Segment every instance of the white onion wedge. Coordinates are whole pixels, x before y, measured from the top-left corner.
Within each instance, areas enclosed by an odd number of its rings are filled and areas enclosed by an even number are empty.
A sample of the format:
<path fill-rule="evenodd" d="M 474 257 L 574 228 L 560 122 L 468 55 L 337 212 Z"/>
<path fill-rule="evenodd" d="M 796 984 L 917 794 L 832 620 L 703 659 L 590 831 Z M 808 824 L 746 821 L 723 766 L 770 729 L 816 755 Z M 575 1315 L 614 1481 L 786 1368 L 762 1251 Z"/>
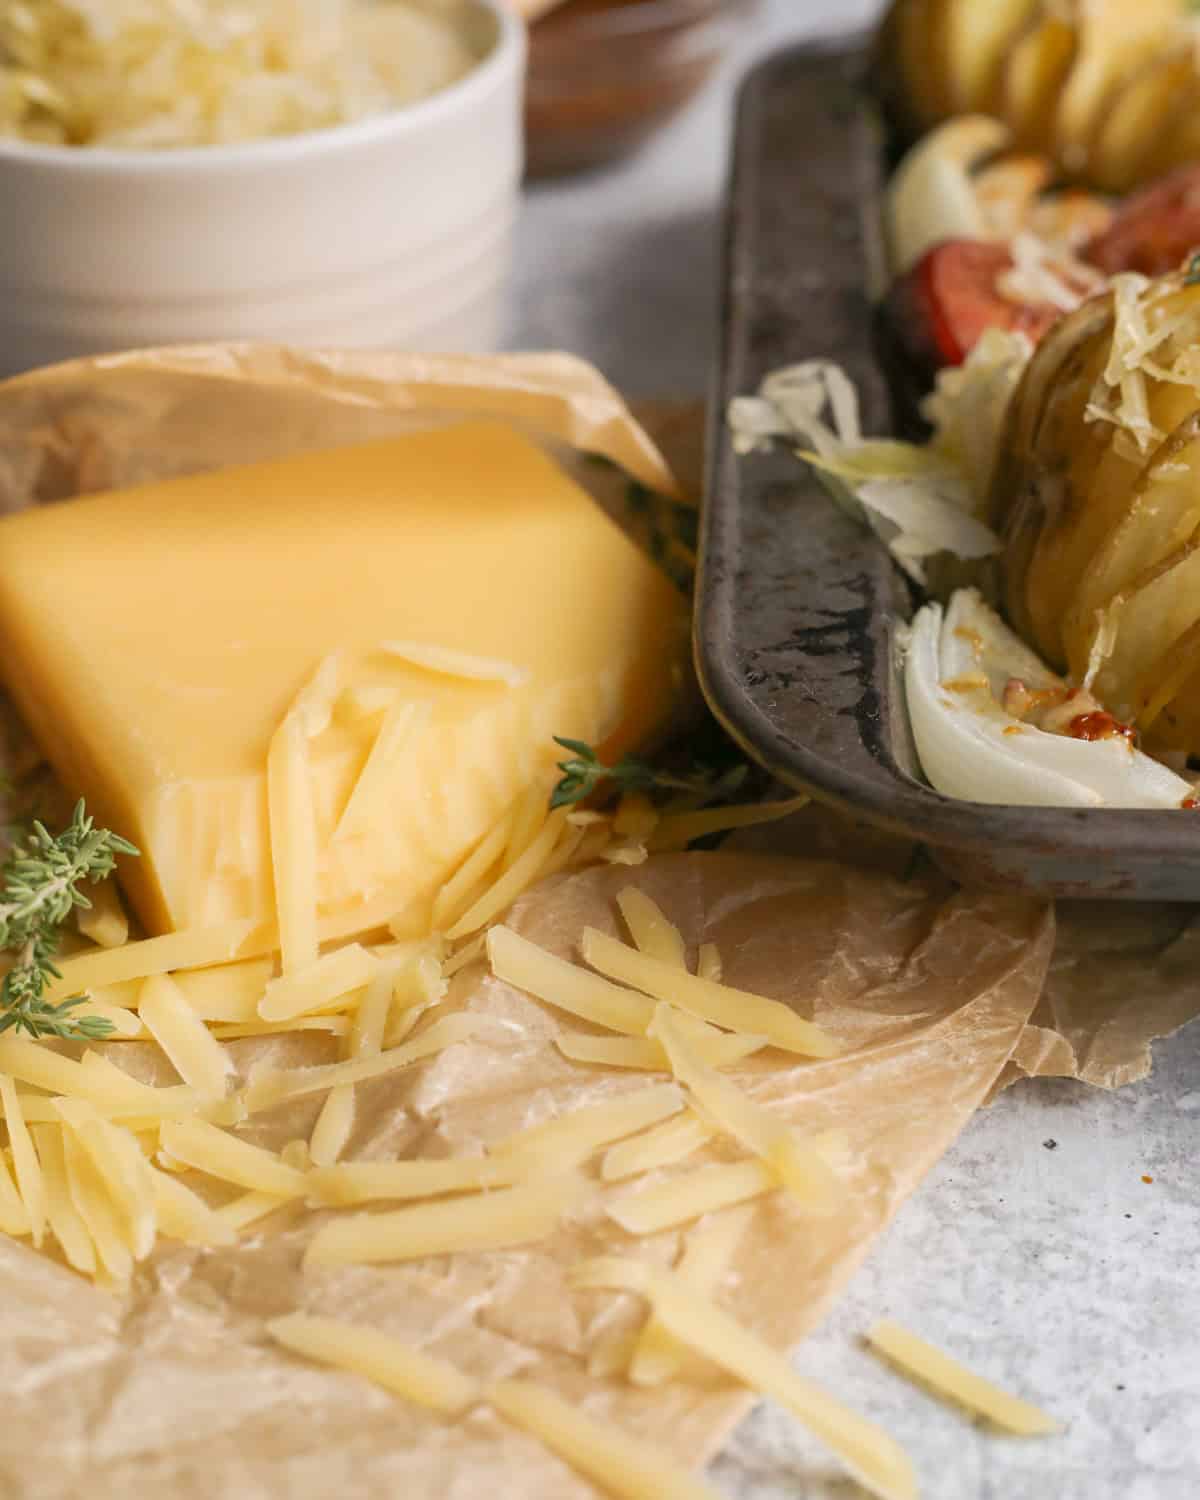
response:
<path fill-rule="evenodd" d="M 1011 132 L 999 121 L 981 116 L 964 115 L 953 118 L 926 136 L 924 140 L 906 155 L 890 181 L 885 200 L 885 222 L 892 273 L 899 276 L 909 269 L 935 244 L 950 238 L 989 239 L 993 237 L 985 210 L 972 180 L 973 169 L 1011 144 Z"/>
<path fill-rule="evenodd" d="M 959 590 L 945 612 L 938 603 L 923 606 L 912 623 L 905 666 L 905 691 L 914 737 L 924 774 L 935 788 L 946 795 L 983 803 L 1041 806 L 1176 808 L 1192 793 L 1192 785 L 1121 738 L 1088 741 L 1040 730 L 1011 716 L 999 701 L 1005 681 L 1015 676 L 1033 688 L 1064 686 L 972 590 Z"/>

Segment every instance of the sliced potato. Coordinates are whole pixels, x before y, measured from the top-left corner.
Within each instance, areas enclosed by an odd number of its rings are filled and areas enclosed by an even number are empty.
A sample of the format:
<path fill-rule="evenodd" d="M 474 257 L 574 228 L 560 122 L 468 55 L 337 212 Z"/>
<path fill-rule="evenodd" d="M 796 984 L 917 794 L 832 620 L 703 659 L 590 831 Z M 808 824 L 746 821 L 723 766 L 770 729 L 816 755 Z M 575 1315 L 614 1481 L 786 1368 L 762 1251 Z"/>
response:
<path fill-rule="evenodd" d="M 991 521 L 1005 536 L 1003 592 L 1011 620 L 1043 656 L 1078 683 L 1088 681 L 1099 701 L 1118 718 L 1135 723 L 1153 747 L 1200 752 L 1200 288 L 1179 272 L 1147 284 L 1127 279 L 1059 324 L 1036 351 L 1013 397 L 1008 419 L 1006 456 L 991 495 Z M 1128 423 L 1139 407 L 1123 404 L 1113 383 L 1132 365 L 1140 384 L 1124 392 L 1141 400 L 1140 440 Z M 1122 331 L 1122 344 L 1114 351 L 1114 328 Z"/>
<path fill-rule="evenodd" d="M 1200 76 L 1193 63 L 1193 76 L 1181 94 L 1172 113 L 1161 121 L 1154 135 L 1151 147 L 1141 166 L 1141 182 L 1151 182 L 1177 167 L 1200 161 Z"/>
<path fill-rule="evenodd" d="M 1052 138 L 1057 105 L 1077 53 L 1076 29 L 1066 20 L 1054 14 L 1044 14 L 1017 40 L 1004 66 L 1000 89 L 1000 114 L 1011 125 L 1019 147 L 1044 151 Z"/>
<path fill-rule="evenodd" d="M 952 113 L 944 56 L 939 45 L 941 37 L 941 10 L 946 0 L 898 0 L 895 10 L 894 42 L 896 53 L 894 64 L 898 73 L 898 92 L 906 118 L 917 131 L 923 131 Z M 886 69 L 892 60 L 885 58 L 883 62 Z"/>
<path fill-rule="evenodd" d="M 1073 178 L 1106 191 L 1125 192 L 1180 163 L 1200 160 L 1200 122 L 1196 121 L 1200 70 L 1189 20 L 1192 0 L 894 0 L 877 38 L 875 68 L 897 116 L 914 135 L 960 113 L 988 113 L 1010 125 L 1019 149 L 1049 156 Z"/>
<path fill-rule="evenodd" d="M 1095 679 L 1095 694 L 1116 716 L 1137 722 L 1144 715 L 1148 700 L 1155 696 L 1154 673 L 1171 652 L 1179 653 L 1185 639 L 1195 644 L 1191 632 L 1200 621 L 1200 530 L 1174 553 L 1134 582 L 1126 592 L 1113 652 Z M 1200 668 L 1200 656 L 1181 656 L 1172 666 L 1172 673 L 1186 661 Z"/>
<path fill-rule="evenodd" d="M 996 108 L 1005 58 L 1037 8 L 1038 0 L 943 0 L 942 10 L 943 52 L 948 79 L 951 108 L 957 113 L 984 111 Z"/>
<path fill-rule="evenodd" d="M 990 524 L 1005 537 L 1006 609 L 1014 625 L 1027 639 L 1034 640 L 1050 659 L 1061 665 L 1061 650 L 1052 649 L 1035 630 L 1026 594 L 1027 575 L 1038 541 L 1055 511 L 1055 489 L 1064 487 L 1064 462 L 1045 456 L 1054 447 L 1044 433 L 1048 417 L 1062 419 L 1052 408 L 1072 398 L 1078 425 L 1090 386 L 1103 363 L 1102 349 L 1112 322 L 1111 308 L 1104 300 L 1094 300 L 1059 322 L 1041 341 L 1025 371 L 1011 403 L 999 461 L 993 478 L 989 514 Z"/>
<path fill-rule="evenodd" d="M 1137 718 L 1147 744 L 1158 750 L 1194 752 L 1200 744 L 1200 623 L 1196 623 L 1184 636 L 1173 642 L 1156 662 L 1143 672 L 1138 684 Z"/>
<path fill-rule="evenodd" d="M 1200 523 L 1200 413 L 1193 414 L 1148 461 L 1124 514 L 1088 562 L 1067 615 L 1064 630 L 1070 660 L 1087 659 L 1097 612 L 1119 593 L 1127 591 L 1134 579 L 1153 569 L 1182 545 Z"/>
<path fill-rule="evenodd" d="M 1078 10 L 1078 52 L 1063 86 L 1055 118 L 1055 152 L 1068 169 L 1084 176 L 1090 167 L 1092 142 L 1099 130 L 1115 87 L 1156 56 L 1168 51 L 1177 35 L 1177 27 L 1185 13 L 1184 0 L 1087 0 Z"/>
<path fill-rule="evenodd" d="M 1174 136 L 1179 118 L 1188 105 L 1188 86 L 1195 75 L 1195 62 L 1189 49 L 1154 57 L 1116 90 L 1092 144 L 1088 178 L 1100 190 L 1120 194 L 1151 178 L 1145 169 L 1160 135 Z"/>
<path fill-rule="evenodd" d="M 1087 423 L 1078 443 L 1078 463 L 1073 455 L 1069 469 L 1068 502 L 1052 532 L 1044 536 L 1028 579 L 1031 595 L 1045 590 L 1048 603 L 1052 603 L 1063 644 L 1063 654 L 1073 671 L 1078 664 L 1066 635 L 1070 609 L 1090 563 L 1114 529 L 1123 522 L 1134 505 L 1141 486 L 1158 459 L 1159 446 L 1144 454 L 1129 455 L 1127 445 L 1115 440 L 1115 430 L 1108 423 Z M 1188 388 L 1174 385 L 1153 385 L 1149 394 L 1150 417 L 1160 432 L 1171 435 L 1192 417 L 1197 405 L 1196 393 Z M 1090 459 L 1103 446 L 1098 463 Z"/>
<path fill-rule="evenodd" d="M 1056 568 L 1058 554 L 1071 535 L 1074 522 L 1088 504 L 1092 477 L 1112 443 L 1114 429 L 1106 425 L 1085 423 L 1084 414 L 1093 389 L 1107 361 L 1111 322 L 1102 303 L 1079 310 L 1075 342 L 1066 337 L 1072 331 L 1062 326 L 1062 358 L 1054 365 L 1046 390 L 1032 413 L 1033 431 L 1027 448 L 1022 455 L 1022 489 L 1011 497 L 1015 508 L 1008 533 L 1013 542 L 1021 541 L 1026 562 L 1014 574 L 1015 556 L 1005 562 L 1010 578 L 1019 580 L 1020 604 L 1011 603 L 1013 620 L 1057 668 L 1066 664 L 1060 623 L 1068 601 Z"/>

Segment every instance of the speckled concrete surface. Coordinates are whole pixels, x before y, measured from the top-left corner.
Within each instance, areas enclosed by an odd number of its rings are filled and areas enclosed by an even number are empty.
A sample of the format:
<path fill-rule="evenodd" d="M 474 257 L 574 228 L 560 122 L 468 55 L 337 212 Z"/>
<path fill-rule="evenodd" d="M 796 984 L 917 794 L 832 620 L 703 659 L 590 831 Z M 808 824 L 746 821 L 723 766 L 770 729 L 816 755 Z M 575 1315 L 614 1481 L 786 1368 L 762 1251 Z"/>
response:
<path fill-rule="evenodd" d="M 980 1116 L 907 1207 L 825 1324 L 798 1352 L 795 1364 L 883 1422 L 910 1448 L 920 1470 L 924 1500 L 1196 1500 L 1200 1495 L 1200 1026 L 1158 1046 L 1153 1079 L 1111 1096 L 1060 1083 L 1018 1087 Z M 567 348 L 591 358 L 624 388 L 635 394 L 703 393 L 708 380 L 714 340 L 715 236 L 734 78 L 753 57 L 789 37 L 864 22 L 876 7 L 868 0 L 766 0 L 737 60 L 699 103 L 635 161 L 620 169 L 532 191 L 522 225 L 510 336 L 513 346 Z M 983 1370 L 1046 1404 L 1069 1424 L 1064 1438 L 1029 1443 L 986 1435 L 893 1376 L 855 1342 L 869 1321 L 886 1312 L 952 1347 Z M 713 1473 L 721 1492 L 738 1500 L 852 1500 L 859 1494 L 779 1409 L 761 1405 L 741 1426 Z"/>

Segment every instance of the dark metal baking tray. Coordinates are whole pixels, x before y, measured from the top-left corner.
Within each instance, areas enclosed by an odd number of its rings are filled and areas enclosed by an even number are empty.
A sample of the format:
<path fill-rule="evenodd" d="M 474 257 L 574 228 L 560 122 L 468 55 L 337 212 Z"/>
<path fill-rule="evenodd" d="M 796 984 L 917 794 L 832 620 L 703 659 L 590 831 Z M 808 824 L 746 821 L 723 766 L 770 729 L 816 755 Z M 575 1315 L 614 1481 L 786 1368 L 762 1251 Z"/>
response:
<path fill-rule="evenodd" d="M 736 455 L 723 417 L 732 396 L 754 392 L 768 371 L 802 359 L 827 356 L 844 365 L 859 388 L 866 432 L 885 434 L 893 423 L 892 396 L 875 347 L 871 290 L 882 285 L 881 193 L 886 173 L 887 141 L 868 77 L 868 45 L 862 37 L 788 50 L 770 57 L 749 75 L 740 93 L 726 223 L 722 357 L 711 405 L 707 495 L 701 528 L 695 635 L 698 670 L 710 707 L 736 741 L 778 778 L 864 819 L 925 843 L 948 873 L 965 882 L 1064 896 L 1200 900 L 1200 816 L 1183 811 L 1063 810 L 977 804 L 944 798 L 922 782 L 904 708 L 895 635 L 913 606 L 909 587 L 878 540 L 839 510 L 810 471 L 783 451 Z"/>

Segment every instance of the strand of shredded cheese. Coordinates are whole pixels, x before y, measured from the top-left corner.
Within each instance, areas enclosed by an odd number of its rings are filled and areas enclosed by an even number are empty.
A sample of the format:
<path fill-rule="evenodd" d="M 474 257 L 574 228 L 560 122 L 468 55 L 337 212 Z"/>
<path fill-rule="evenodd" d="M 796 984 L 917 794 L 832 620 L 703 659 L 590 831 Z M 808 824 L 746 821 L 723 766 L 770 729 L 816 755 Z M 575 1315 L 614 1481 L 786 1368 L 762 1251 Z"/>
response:
<path fill-rule="evenodd" d="M 232 1061 L 225 1049 L 195 1012 L 178 986 L 167 976 L 153 976 L 144 982 L 139 999 L 138 1013 L 149 1032 L 184 1082 L 206 1097 L 223 1098 L 233 1072 Z"/>
<path fill-rule="evenodd" d="M 172 1175 L 151 1166 L 150 1170 L 154 1204 L 158 1222 L 164 1233 L 187 1244 L 208 1248 L 232 1245 L 237 1241 L 236 1227 L 213 1210 L 200 1196 Z"/>
<path fill-rule="evenodd" d="M 628 887 L 617 894 L 617 904 L 634 943 L 639 950 L 651 957 L 681 969 L 687 969 L 686 947 L 680 931 L 666 916 L 656 902 L 638 887 Z"/>
<path fill-rule="evenodd" d="M 508 839 L 500 861 L 501 870 L 508 870 L 526 850 L 538 835 L 550 814 L 550 790 L 545 782 L 536 778 L 516 802 Z"/>
<path fill-rule="evenodd" d="M 265 928 L 251 920 L 235 920 L 210 928 L 184 930 L 107 949 L 96 948 L 65 959 L 58 964 L 59 976 L 47 989 L 47 999 L 60 1000 L 74 994 L 167 973 L 229 963 L 271 946 Z"/>
<path fill-rule="evenodd" d="M 12 1079 L 0 1073 L 0 1100 L 8 1133 L 17 1185 L 27 1218 L 34 1246 L 40 1249 L 46 1226 L 46 1207 L 43 1177 L 37 1153 L 22 1111 L 21 1102 Z"/>
<path fill-rule="evenodd" d="M 565 810 L 560 809 L 550 815 L 534 839 L 513 864 L 503 872 L 491 887 L 484 891 L 456 921 L 445 930 L 450 941 L 458 941 L 485 927 L 516 900 L 535 880 L 549 859 L 565 824 Z"/>
<path fill-rule="evenodd" d="M 199 1119 L 164 1121 L 161 1133 L 162 1147 L 174 1158 L 210 1175 L 253 1191 L 265 1192 L 280 1197 L 299 1197 L 305 1190 L 305 1174 L 282 1162 L 277 1154 L 227 1133 Z"/>
<path fill-rule="evenodd" d="M 443 1199 L 383 1213 L 354 1215 L 324 1224 L 311 1239 L 304 1256 L 304 1267 L 401 1262 L 436 1255 L 511 1248 L 540 1241 L 553 1232 L 562 1217 L 582 1200 L 585 1185 L 577 1179 L 544 1177 L 537 1181 L 465 1197 Z"/>
<path fill-rule="evenodd" d="M 28 1214 L 18 1188 L 13 1179 L 5 1153 L 0 1152 L 0 1231 L 17 1239 L 30 1234 L 31 1227 Z M 35 1132 L 42 1127 L 34 1126 Z"/>
<path fill-rule="evenodd" d="M 761 1160 L 808 1211 L 827 1215 L 833 1212 L 840 1197 L 837 1179 L 825 1158 L 811 1146 L 805 1146 L 790 1127 L 703 1063 L 694 1053 L 670 1006 L 659 1004 L 651 1033 L 662 1042 L 676 1079 L 687 1088 L 699 1112 Z"/>
<path fill-rule="evenodd" d="M 867 1333 L 867 1342 L 906 1373 L 929 1385 L 939 1394 L 947 1397 L 1006 1431 L 1019 1436 L 1045 1435 L 1061 1431 L 1061 1425 L 1041 1409 L 1006 1392 L 972 1371 L 945 1353 L 891 1320 L 882 1320 Z"/>
<path fill-rule="evenodd" d="M 331 1206 L 345 1206 L 377 1201 L 423 1199 L 493 1188 L 514 1186 L 532 1174 L 536 1168 L 518 1154 L 507 1160 L 483 1156 L 387 1161 L 350 1162 L 314 1170 L 309 1175 L 309 1187 L 318 1202 Z"/>
<path fill-rule="evenodd" d="M 102 1180 L 96 1172 L 75 1133 L 68 1129 L 62 1135 L 66 1173 L 71 1203 L 85 1226 L 102 1270 L 109 1279 L 119 1287 L 127 1285 L 132 1274 L 133 1258 L 123 1238 L 112 1200 Z"/>
<path fill-rule="evenodd" d="M 72 1199 L 68 1180 L 62 1128 L 58 1125 L 41 1124 L 31 1127 L 43 1174 L 48 1224 L 68 1264 L 84 1275 L 94 1275 L 96 1268 L 96 1254 L 87 1228 Z"/>
<path fill-rule="evenodd" d="M 715 943 L 702 943 L 699 947 L 696 971 L 699 977 L 720 984 L 723 977 L 723 963 L 719 949 Z"/>
<path fill-rule="evenodd" d="M 442 887 L 435 898 L 431 915 L 431 923 L 434 930 L 444 932 L 464 914 L 476 899 L 482 882 L 503 857 L 517 816 L 518 806 L 513 803 L 479 841 Z"/>
<path fill-rule="evenodd" d="M 532 1433 L 580 1472 L 623 1500 L 720 1500 L 715 1491 L 664 1455 L 660 1449 L 593 1418 L 552 1391 L 527 1380 L 506 1380 L 489 1388 L 488 1399 L 495 1409 L 510 1421 Z"/>
<path fill-rule="evenodd" d="M 325 1099 L 309 1140 L 309 1153 L 314 1164 L 320 1167 L 328 1167 L 335 1163 L 344 1151 L 353 1131 L 356 1111 L 354 1084 L 343 1084 L 333 1089 Z"/>
<path fill-rule="evenodd" d="M 780 820 L 808 805 L 811 800 L 806 794 L 782 801 L 731 806 L 727 805 L 660 817 L 647 845 L 652 853 L 686 849 L 695 840 L 715 834 Z"/>
<path fill-rule="evenodd" d="M 918 1500 L 916 1477 L 908 1457 L 886 1433 L 795 1373 L 787 1360 L 710 1299 L 699 1295 L 676 1275 L 641 1261 L 612 1257 L 583 1263 L 571 1276 L 577 1287 L 631 1292 L 646 1297 L 659 1320 L 672 1336 L 758 1392 L 784 1404 L 842 1459 L 853 1476 L 880 1500 Z"/>
<path fill-rule="evenodd" d="M 644 1036 L 654 1017 L 654 1004 L 643 995 L 614 984 L 544 950 L 508 928 L 499 925 L 488 932 L 487 953 L 495 976 L 551 1005 L 599 1026 L 631 1036 Z"/>
<path fill-rule="evenodd" d="M 369 1326 L 297 1313 L 269 1321 L 265 1331 L 279 1344 L 311 1360 L 360 1375 L 408 1401 L 447 1416 L 459 1416 L 480 1399 L 480 1387 L 451 1364 L 405 1344 Z"/>
<path fill-rule="evenodd" d="M 580 1164 L 604 1146 L 645 1129 L 679 1112 L 684 1107 L 684 1096 L 676 1085 L 667 1083 L 640 1089 L 572 1110 L 547 1122 L 528 1127 L 493 1143 L 490 1149 L 497 1156 L 508 1155 L 550 1163 L 562 1169 Z"/>
<path fill-rule="evenodd" d="M 676 1268 L 679 1278 L 698 1295 L 706 1297 L 714 1295 L 727 1274 L 737 1249 L 754 1215 L 754 1208 L 748 1205 L 729 1210 L 699 1224 L 689 1234 Z M 689 1354 L 652 1312 L 641 1332 L 628 1365 L 628 1377 L 633 1384 L 646 1387 L 661 1385 L 677 1377 L 686 1364 Z"/>
<path fill-rule="evenodd" d="M 271 857 L 278 925 L 281 969 L 285 975 L 314 964 L 318 956 L 317 907 L 317 840 L 306 727 L 299 713 L 288 713 L 272 738 L 267 761 L 267 794 Z"/>
<path fill-rule="evenodd" d="M 123 1240 L 136 1260 L 144 1260 L 153 1248 L 158 1231 L 150 1169 L 135 1138 L 128 1130 L 101 1119 L 85 1100 L 55 1100 L 62 1121 L 79 1141 L 114 1209 Z"/>
<path fill-rule="evenodd" d="M 104 880 L 89 889 L 87 895 L 88 905 L 76 908 L 76 925 L 82 935 L 102 948 L 117 948 L 128 942 L 129 922 L 120 898 L 119 888 L 114 880 Z"/>
<path fill-rule="evenodd" d="M 585 929 L 582 944 L 584 960 L 609 978 L 688 1011 L 716 1025 L 765 1037 L 772 1045 L 807 1056 L 826 1058 L 838 1055 L 841 1049 L 837 1040 L 778 1001 L 713 982 L 676 969 L 624 945 L 613 938 L 591 927 Z"/>
<path fill-rule="evenodd" d="M 376 972 L 377 962 L 367 950 L 357 943 L 350 943 L 300 966 L 294 966 L 279 978 L 269 981 L 258 1007 L 258 1015 L 266 1021 L 281 1021 L 336 1006 L 348 996 L 365 987 Z"/>
<path fill-rule="evenodd" d="M 607 1151 L 602 1163 L 601 1176 L 606 1181 L 618 1181 L 676 1163 L 693 1153 L 710 1140 L 714 1133 L 713 1127 L 689 1111 L 681 1117 L 669 1119 L 665 1123 L 630 1140 L 619 1142 Z"/>
<path fill-rule="evenodd" d="M 605 1212 L 631 1235 L 646 1236 L 693 1221 L 705 1215 L 776 1191 L 780 1185 L 777 1176 L 760 1160 L 705 1166 L 641 1189 L 625 1192 L 605 1204 Z"/>
<path fill-rule="evenodd" d="M 432 710 L 428 703 L 397 703 L 388 708 L 332 835 L 335 842 L 352 836 L 369 824 L 377 809 L 391 794 L 391 784 L 397 759 L 428 723 Z"/>
<path fill-rule="evenodd" d="M 235 1197 L 214 1211 L 216 1217 L 229 1225 L 236 1231 L 247 1228 L 294 1200 L 294 1195 L 282 1196 L 269 1192 L 250 1190 Z"/>

